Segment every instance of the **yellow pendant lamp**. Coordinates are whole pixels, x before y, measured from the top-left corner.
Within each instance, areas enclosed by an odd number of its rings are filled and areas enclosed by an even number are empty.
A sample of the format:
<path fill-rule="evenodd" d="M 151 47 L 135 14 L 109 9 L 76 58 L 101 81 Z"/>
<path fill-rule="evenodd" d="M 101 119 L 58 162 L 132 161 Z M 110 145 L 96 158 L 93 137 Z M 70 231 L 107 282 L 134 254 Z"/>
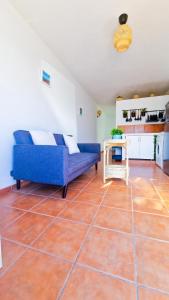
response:
<path fill-rule="evenodd" d="M 119 18 L 119 22 L 120 24 L 117 29 L 114 35 L 114 45 L 115 49 L 119 52 L 123 52 L 127 50 L 130 46 L 132 42 L 132 31 L 130 27 L 125 23 L 127 23 L 128 15 L 126 14 L 121 14 Z"/>

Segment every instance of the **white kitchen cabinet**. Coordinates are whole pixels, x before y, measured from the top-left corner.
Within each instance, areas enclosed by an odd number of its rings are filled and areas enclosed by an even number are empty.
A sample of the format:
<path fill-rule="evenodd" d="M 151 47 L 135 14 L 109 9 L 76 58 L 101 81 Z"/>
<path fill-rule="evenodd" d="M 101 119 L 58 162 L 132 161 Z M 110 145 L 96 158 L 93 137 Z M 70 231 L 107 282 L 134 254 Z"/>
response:
<path fill-rule="evenodd" d="M 154 159 L 154 135 L 141 135 L 140 138 L 140 159 Z"/>
<path fill-rule="evenodd" d="M 153 135 L 147 134 L 149 135 L 144 134 L 140 134 L 136 135 L 137 134 L 129 135 L 126 135 L 126 137 L 129 141 L 128 148 L 128 153 L 129 159 L 148 159 L 153 160 L 154 158 L 154 135 L 152 134 Z"/>
<path fill-rule="evenodd" d="M 138 136 L 134 135 L 130 135 L 130 137 L 128 134 L 127 139 L 129 140 L 128 147 L 128 155 L 129 159 L 139 158 L 139 146 L 140 148 Z"/>

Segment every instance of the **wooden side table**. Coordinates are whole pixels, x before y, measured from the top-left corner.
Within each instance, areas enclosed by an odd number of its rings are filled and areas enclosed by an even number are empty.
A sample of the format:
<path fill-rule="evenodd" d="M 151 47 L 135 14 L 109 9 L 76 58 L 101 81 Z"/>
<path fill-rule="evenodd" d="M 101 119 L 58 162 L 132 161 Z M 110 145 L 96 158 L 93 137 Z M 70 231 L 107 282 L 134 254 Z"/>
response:
<path fill-rule="evenodd" d="M 105 184 L 106 180 L 106 179 L 115 178 L 120 178 L 125 180 L 126 181 L 126 185 L 128 185 L 129 171 L 128 153 L 127 149 L 128 141 L 125 139 L 121 139 L 117 140 L 115 139 L 111 139 L 109 140 L 105 140 L 103 146 L 103 152 L 104 150 L 103 157 L 103 180 Z M 125 164 L 110 164 L 109 161 L 109 153 L 112 147 L 121 147 L 125 149 Z"/>

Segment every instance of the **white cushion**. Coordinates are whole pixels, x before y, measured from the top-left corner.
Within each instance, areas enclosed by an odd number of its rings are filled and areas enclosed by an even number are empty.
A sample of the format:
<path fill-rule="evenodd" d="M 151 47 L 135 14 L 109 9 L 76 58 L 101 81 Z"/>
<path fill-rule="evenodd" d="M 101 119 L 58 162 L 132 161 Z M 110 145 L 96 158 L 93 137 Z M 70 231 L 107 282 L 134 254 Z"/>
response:
<path fill-rule="evenodd" d="M 36 145 L 54 145 L 56 146 L 57 144 L 53 134 L 50 132 L 38 130 L 32 130 L 30 131 L 29 131 L 32 137 L 33 143 Z"/>
<path fill-rule="evenodd" d="M 64 135 L 64 139 L 65 143 L 69 150 L 69 154 L 79 153 L 80 151 L 74 138 L 75 137 L 69 136 Z"/>

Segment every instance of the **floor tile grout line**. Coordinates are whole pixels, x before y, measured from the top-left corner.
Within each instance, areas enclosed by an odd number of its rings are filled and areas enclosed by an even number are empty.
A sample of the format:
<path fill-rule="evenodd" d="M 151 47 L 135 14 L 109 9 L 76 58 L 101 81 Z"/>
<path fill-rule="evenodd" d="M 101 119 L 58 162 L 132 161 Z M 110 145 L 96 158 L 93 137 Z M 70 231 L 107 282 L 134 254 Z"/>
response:
<path fill-rule="evenodd" d="M 21 217 L 28 213 L 35 214 L 47 217 L 54 218 L 55 218 L 55 216 L 46 214 L 44 213 L 39 213 L 41 212 L 32 211 L 31 209 L 25 210 L 27 209 L 18 208 L 16 209 L 24 213 L 25 214 L 21 215 Z M 9 206 L 4 206 L 4 207 L 9 208 L 14 208 Z M 42 202 L 44 202 L 43 199 Z M 6 227 L 5 228 L 6 230 Z"/>
<path fill-rule="evenodd" d="M 48 196 L 46 196 L 50 199 L 63 199 L 64 202 L 65 200 L 61 197 L 56 197 L 53 195 L 57 192 L 62 190 L 62 187 L 56 191 L 52 193 Z M 82 190 L 70 189 L 71 191 L 75 190 L 73 191 L 78 191 L 76 196 L 72 199 L 71 200 L 71 201 L 72 201 L 77 198 L 81 191 Z M 88 182 L 85 187 L 90 183 Z M 69 198 L 67 201 L 70 201 L 70 200 Z M 36 194 L 37 196 L 39 195 L 37 194 Z"/>
<path fill-rule="evenodd" d="M 134 266 L 134 278 L 136 289 L 136 300 L 139 300 L 138 282 L 138 265 L 136 249 L 136 244 L 135 227 L 134 210 L 133 192 L 133 185 L 131 185 L 131 197 L 132 213 L 132 242 L 133 250 Z"/>
<path fill-rule="evenodd" d="M 56 216 L 42 213 L 34 211 L 22 209 L 16 208 L 16 209 L 21 211 L 24 212 L 23 214 L 18 217 L 15 220 L 11 221 L 5 228 L 4 226 L 5 231 L 8 227 L 9 226 L 16 222 L 27 213 L 37 214 L 38 215 L 48 217 L 52 219 L 59 220 L 69 221 L 73 223 L 82 224 L 88 226 L 92 223 L 87 223 L 83 221 L 76 220 L 65 218 L 59 215 L 62 212 L 58 212 L 60 213 L 56 215 Z M 95 224 L 93 224 L 93 226 L 98 228 L 110 231 L 115 232 L 126 235 L 130 235 L 133 233 L 131 232 L 127 232 L 112 228 L 110 228 Z M 136 232 L 136 236 L 145 239 L 149 239 L 161 242 L 168 243 L 169 243 L 169 240 L 164 240 L 157 238 L 156 238 L 149 236 L 144 235 L 137 233 Z M 9 206 L 4 206 L 7 207 L 12 208 Z M 71 202 L 66 201 L 69 203 Z M 45 201 L 44 199 L 43 202 Z M 64 207 L 63 210 L 65 209 Z"/>
<path fill-rule="evenodd" d="M 153 239 L 151 237 L 143 236 L 136 233 L 135 232 L 135 237 L 136 239 L 142 237 L 140 238 L 144 238 L 148 240 Z M 137 279 L 137 300 L 139 300 L 139 292 L 138 292 L 140 285 Z M 155 187 L 154 188 L 152 181 L 151 184 L 153 187 L 154 192 L 158 195 L 156 196 L 160 196 L 159 195 L 156 190 Z M 138 271 L 138 259 L 136 255 L 137 263 L 137 273 Z M 161 201 L 160 197 L 158 197 L 158 201 L 160 201 L 161 203 Z M 161 216 L 164 217 L 164 216 L 165 215 Z M 133 197 L 132 200 L 133 202 Z M 135 215 L 135 212 L 134 213 Z M 144 265 L 143 266 L 144 268 Z"/>
<path fill-rule="evenodd" d="M 1 278 L 7 273 L 11 270 L 11 269 L 17 262 L 25 253 L 27 251 L 26 247 L 24 247 L 25 249 L 21 252 L 20 256 L 19 254 L 18 257 L 6 268 L 7 269 L 1 272 L 3 273 L 0 273 L 0 278 Z M 4 240 L 3 236 L 2 239 L 3 240 Z"/>
<path fill-rule="evenodd" d="M 27 213 L 25 212 L 22 213 L 22 214 L 10 222 L 4 227 L 2 229 L 3 232 L 4 230 L 8 229 L 8 227 L 12 225 L 12 224 L 16 222 Z M 19 211 L 21 211 L 20 209 Z"/>
<path fill-rule="evenodd" d="M 132 236 L 132 230 L 131 232 L 127 232 L 116 229 L 105 227 L 95 224 L 91 223 L 93 222 L 87 223 L 81 221 L 69 219 L 64 218 L 60 216 L 53 217 L 51 216 L 47 215 L 47 217 L 52 217 L 52 219 L 55 219 L 55 221 L 61 221 L 74 223 L 82 225 L 88 226 L 92 225 L 93 227 L 108 231 L 118 233 L 122 235 L 131 236 Z M 146 236 L 138 233 L 135 233 L 135 237 L 138 238 L 140 238 L 146 240 L 153 240 L 159 242 L 165 243 L 168 244 L 169 242 L 169 240 L 164 240 L 156 238 L 150 236 Z"/>
<path fill-rule="evenodd" d="M 35 241 L 36 243 L 36 241 L 41 235 L 42 234 L 43 234 L 54 221 L 53 219 L 47 226 L 45 226 L 44 230 L 29 244 L 31 246 Z M 10 266 L 11 267 L 16 263 L 19 258 L 14 262 L 15 263 Z M 25 244 L 21 245 L 25 247 L 28 248 Z M 5 239 L 5 236 L 4 238 L 2 234 L 2 239 Z M 6 274 L 6 272 L 5 270 L 3 274 Z M 25 249 L 25 251 L 22 255 L 27 251 Z M 10 269 L 9 267 L 9 269 L 8 272 Z"/>
<path fill-rule="evenodd" d="M 31 244 L 25 244 L 21 242 L 14 240 L 4 237 L 2 237 L 2 240 L 5 240 L 12 243 L 25 248 L 28 250 L 32 250 L 38 252 L 42 254 L 45 254 L 56 259 L 56 260 L 60 260 L 66 262 L 64 263 L 68 263 L 73 264 L 73 260 L 71 260 L 61 257 L 63 256 L 56 255 L 45 250 L 38 248 L 37 248 Z"/>
<path fill-rule="evenodd" d="M 77 195 L 71 199 L 66 200 L 68 201 L 75 201 L 76 200 L 77 202 L 76 198 L 81 194 L 82 190 L 78 190 L 78 194 L 79 195 Z M 61 199 L 61 201 L 63 199 L 63 201 L 65 200 L 62 198 L 60 197 L 49 196 L 51 197 L 49 198 L 56 199 Z M 77 191 L 77 190 L 73 190 L 73 189 L 70 191 Z M 96 193 L 94 194 L 98 194 L 100 193 Z M 92 193 L 91 191 L 90 193 Z"/>
<path fill-rule="evenodd" d="M 25 213 L 20 216 L 5 227 L 4 229 L 5 231 L 8 227 L 9 226 L 14 223 L 20 218 L 22 217 L 27 213 L 37 214 L 43 216 L 51 218 L 54 222 L 58 220 L 58 221 L 60 220 L 65 222 L 69 222 L 83 225 L 88 226 L 92 225 L 92 226 L 100 229 L 109 231 L 119 233 L 119 234 L 131 236 L 132 234 L 132 232 L 127 232 L 112 228 L 105 227 L 95 224 L 91 223 L 93 222 L 88 223 L 84 223 L 86 222 L 76 220 L 68 219 L 62 217 L 57 215 L 58 216 L 47 215 L 35 212 L 25 211 Z M 135 233 L 135 237 L 138 238 L 140 238 L 146 240 L 151 240 L 159 242 L 168 244 L 169 242 L 169 240 L 165 240 L 157 238 L 150 236 L 142 235 L 144 234 Z"/>
<path fill-rule="evenodd" d="M 74 198 L 76 199 L 81 192 L 82 191 L 88 186 L 91 181 L 92 181 L 93 177 L 90 179 L 89 180 L 86 184 L 85 184 L 83 188 L 79 190 L 76 191 L 78 191 L 77 194 L 78 195 Z M 51 194 L 51 198 L 53 194 L 54 195 L 55 192 Z M 77 189 L 70 189 L 72 190 L 76 190 Z M 93 176 L 96 177 L 96 174 Z M 61 189 L 62 189 L 62 188 L 61 187 Z"/>
<path fill-rule="evenodd" d="M 23 216 L 30 211 L 23 211 L 26 213 L 24 213 L 16 219 L 8 224 L 4 229 L 8 228 L 8 226 L 9 226 L 16 221 L 22 216 Z M 35 240 L 34 239 L 30 245 L 34 243 L 37 239 L 39 239 L 42 234 L 48 229 L 48 225 L 47 227 L 45 227 L 44 231 L 41 232 Z M 52 225 L 55 221 L 56 218 L 57 220 L 57 215 L 56 217 L 53 216 L 50 218 L 54 219 L 48 224 L 49 226 Z M 89 181 L 91 181 L 95 178 L 93 178 Z M 45 199 L 48 197 L 45 197 L 44 202 L 45 200 Z M 49 217 L 48 214 L 47 217 Z M 30 212 L 33 213 L 35 212 Z M 43 214 L 38 214 L 41 215 Z M 20 210 L 21 212 L 21 209 Z M 36 215 L 36 212 L 35 213 Z"/>
<path fill-rule="evenodd" d="M 84 244 L 91 229 L 91 225 L 92 224 L 88 225 L 88 228 L 84 238 L 82 242 L 81 243 L 80 247 L 77 254 L 72 266 L 69 271 L 66 277 L 62 287 L 59 292 L 56 298 L 56 300 L 60 300 L 62 297 L 65 289 L 69 280 L 69 279 L 75 268 L 77 259 L 78 259 L 78 253 L 80 253 L 80 251 Z M 85 187 L 89 185 L 89 183 L 92 182 L 96 176 L 96 174 L 93 179 L 92 178 L 90 182 L 89 181 L 88 183 Z M 84 189 L 85 188 L 82 188 L 81 193 Z M 78 196 L 80 193 L 77 195 Z"/>
<path fill-rule="evenodd" d="M 163 243 L 168 244 L 169 244 L 169 240 L 163 240 L 149 236 L 147 236 L 136 233 L 136 238 L 140 238 L 146 240 L 150 240 Z"/>
<path fill-rule="evenodd" d="M 61 199 L 59 198 L 39 195 L 34 195 L 38 197 L 43 197 L 44 199 L 40 201 L 43 201 L 35 205 L 29 209 L 28 210 L 20 208 L 13 207 L 8 205 L 2 205 L 3 207 L 7 207 L 17 209 L 21 211 L 24 211 L 25 213 L 29 212 L 34 213 L 38 213 L 36 214 L 47 216 L 52 217 L 54 218 L 58 216 L 58 213 L 57 216 L 49 215 L 37 212 L 33 212 L 32 209 L 39 205 L 43 202 L 43 203 L 48 199 L 60 199 L 61 201 L 62 197 Z M 66 201 L 66 203 L 70 202 L 71 201 L 73 202 L 73 200 L 62 200 L 65 201 Z M 94 178 L 93 178 L 86 184 L 88 185 Z M 80 190 L 78 194 L 75 198 L 75 200 L 77 196 L 78 197 L 80 193 Z M 28 196 L 32 194 L 24 194 Z M 83 187 L 82 190 L 83 192 Z"/>
<path fill-rule="evenodd" d="M 150 212 L 135 210 L 133 211 L 136 213 L 145 214 L 149 215 L 158 216 L 160 217 L 169 218 L 169 213 L 168 215 L 155 213 L 153 211 L 152 213 Z"/>
<path fill-rule="evenodd" d="M 158 190 L 154 184 L 154 190 L 155 188 L 156 192 L 158 195 L 162 204 L 167 210 L 168 214 L 169 212 L 169 207 L 168 209 L 165 203 L 163 198 Z"/>
<path fill-rule="evenodd" d="M 27 249 L 31 249 L 39 252 L 42 253 L 49 255 L 56 258 L 57 259 L 62 259 L 63 261 L 67 261 L 60 257 L 52 256 L 51 254 L 43 252 L 44 251 L 38 251 L 40 250 L 34 247 L 33 248 L 33 244 L 42 236 L 55 221 L 55 219 L 58 217 L 53 217 L 51 222 L 46 226 L 45 226 L 44 230 L 42 230 L 38 236 L 28 245 L 20 243 L 19 242 L 8 239 L 2 236 L 2 239 L 10 241 L 16 243 L 16 244 L 24 247 L 25 249 L 19 257 L 5 270 L 0 277 L 5 275 L 13 266 L 19 259 L 27 250 Z M 41 196 L 45 198 L 46 199 L 42 200 L 43 202 L 49 197 Z M 26 211 L 22 216 L 26 214 L 29 211 Z M 68 261 L 68 262 L 72 264 L 72 261 Z M 20 215 L 17 219 L 19 219 Z M 9 226 L 11 224 L 10 222 Z M 15 220 L 14 223 L 16 220 L 15 218 Z M 30 195 L 29 193 L 28 195 Z M 36 196 L 38 196 L 37 194 Z"/>
<path fill-rule="evenodd" d="M 28 192 L 28 193 L 20 191 L 21 192 L 14 191 L 13 192 L 18 194 L 19 195 L 25 195 L 36 196 L 48 198 L 57 199 L 62 199 L 64 198 L 55 196 L 53 195 L 57 192 L 56 190 L 53 194 L 53 191 L 52 194 L 48 195 L 37 194 L 31 193 Z M 76 199 L 82 191 L 84 188 L 85 190 L 87 186 L 92 181 L 94 180 L 93 177 L 90 181 L 90 182 L 89 181 L 83 189 L 82 187 L 82 190 L 73 189 L 73 188 L 69 190 L 71 190 L 78 191 L 78 195 L 70 201 L 75 201 L 73 200 Z M 91 192 L 89 191 L 88 193 L 100 194 L 100 192 Z M 104 193 L 105 192 L 101 192 L 103 196 Z M 62 189 L 61 187 L 58 191 L 61 190 Z M 67 200 L 69 201 L 71 200 Z"/>
<path fill-rule="evenodd" d="M 134 238 L 141 237 L 147 239 L 151 239 L 164 242 L 168 242 L 167 241 L 156 239 L 150 237 L 144 236 L 137 234 L 133 235 L 136 237 Z M 50 198 L 47 196 L 41 195 L 37 195 L 35 196 L 45 197 L 44 201 L 43 199 L 42 201 L 44 202 L 46 198 Z M 143 285 L 142 285 L 138 283 L 139 288 L 141 286 L 148 288 L 150 288 L 150 287 Z M 58 219 L 58 215 L 54 217 L 54 218 Z M 40 252 L 39 250 L 35 248 L 36 249 L 32 248 L 35 250 Z M 76 263 L 73 263 L 77 266 L 78 265 L 77 261 Z M 66 219 L 64 220 L 69 221 L 70 221 L 72 220 Z M 151 289 L 158 290 L 158 289 L 151 288 Z M 24 245 L 22 245 L 25 247 L 28 247 Z M 49 255 L 51 254 L 47 253 L 45 253 Z M 142 213 L 146 213 L 148 212 L 144 212 Z M 92 224 L 89 226 L 92 226 L 93 222 Z M 104 229 L 108 229 L 108 230 L 110 229 L 106 228 Z M 96 271 L 100 271 L 98 270 L 96 269 Z M 56 199 L 58 198 L 53 197 Z M 73 221 L 76 222 L 77 224 L 77 221 Z M 94 180 L 94 179 L 95 178 L 91 179 Z M 104 196 L 103 194 L 102 198 Z M 134 209 L 133 212 L 135 212 Z M 94 226 L 98 227 L 95 225 L 94 225 Z M 61 258 L 62 260 L 64 259 L 62 258 Z M 163 291 L 162 291 L 163 293 L 165 292 Z M 29 193 L 28 195 L 30 195 Z M 39 205 L 38 203 L 37 205 Z M 18 209 L 17 207 L 16 209 Z M 139 210 L 138 212 L 140 212 Z M 48 214 L 47 216 L 49 216 Z M 164 216 L 163 214 L 162 216 Z M 88 225 L 87 223 L 86 225 Z M 161 291 L 160 289 L 159 291 Z M 80 191 L 81 193 L 81 190 Z M 132 200 L 133 202 L 133 199 Z M 69 203 L 69 200 L 68 201 Z M 73 200 L 72 201 L 73 203 Z"/>
<path fill-rule="evenodd" d="M 42 197 L 45 199 L 38 201 L 40 202 L 36 204 L 31 207 L 28 211 L 29 211 L 37 207 L 41 204 L 45 202 L 47 199 L 47 197 Z M 41 197 L 41 196 L 40 195 L 40 197 Z"/>
<path fill-rule="evenodd" d="M 68 282 L 70 277 L 74 270 L 76 266 L 77 258 L 78 260 L 78 255 L 81 251 L 82 248 L 84 244 L 87 239 L 89 233 L 92 227 L 91 225 L 92 224 L 88 225 L 88 229 L 87 230 L 84 238 L 82 242 L 81 243 L 80 247 L 78 251 L 73 264 L 71 270 L 70 268 L 70 272 L 68 273 L 63 285 L 63 286 L 60 290 L 58 296 L 57 294 L 56 300 L 60 300 L 62 298 L 63 294 Z"/>
<path fill-rule="evenodd" d="M 1 204 L 0 202 L 0 207 L 7 207 L 13 209 L 15 209 L 26 212 L 30 212 L 33 208 L 36 208 L 36 206 L 40 205 L 40 204 L 45 202 L 47 199 L 47 197 L 43 197 L 44 199 L 43 200 L 39 200 L 39 203 L 38 203 L 34 205 L 30 208 L 26 209 L 27 208 L 22 208 L 10 205 L 11 204 Z M 37 197 L 42 197 L 40 196 L 39 196 Z"/>
<path fill-rule="evenodd" d="M 78 202 L 76 200 L 77 198 L 84 190 L 90 183 L 92 180 L 92 179 L 85 185 L 86 186 L 82 188 L 72 200 L 69 200 L 66 202 L 70 203 L 70 201 L 74 203 Z M 64 209 L 60 211 L 56 217 L 60 217 L 61 213 L 62 213 L 68 208 L 66 207 L 64 208 L 62 208 Z M 97 175 L 93 176 L 96 177 L 96 176 Z"/>
<path fill-rule="evenodd" d="M 78 251 L 76 259 L 69 274 L 68 275 L 61 290 L 60 289 L 59 295 L 58 295 L 56 300 L 61 300 L 62 297 L 65 289 L 67 285 L 69 279 L 71 275 L 77 264 L 77 261 L 80 254 L 84 245 L 85 241 L 86 241 L 89 234 L 91 230 L 94 225 L 94 223 L 93 223 L 96 217 L 97 213 L 99 210 L 101 206 L 105 196 L 108 191 L 108 188 L 106 192 L 106 189 L 103 194 L 102 199 L 100 203 L 100 205 L 98 205 L 98 207 L 93 217 L 93 221 L 89 225 L 89 227 L 86 234 L 84 239 L 81 244 L 79 251 Z M 94 178 L 93 179 L 94 181 Z"/>
<path fill-rule="evenodd" d="M 101 207 L 105 207 L 111 209 L 122 211 L 126 212 L 130 212 L 131 214 L 131 209 L 127 209 L 119 207 L 115 207 L 104 204 L 102 205 L 101 206 Z"/>
<path fill-rule="evenodd" d="M 62 288 L 61 289 L 57 297 L 56 296 L 56 300 L 61 300 L 63 296 L 64 291 L 66 287 L 70 277 L 74 270 L 76 266 L 77 261 L 84 245 L 92 228 L 93 224 L 93 222 L 90 223 L 92 224 L 90 224 L 83 240 L 81 243 L 81 245 L 78 252 L 77 253 L 74 263 L 68 275 L 69 276 L 67 276 Z M 102 200 L 95 213 L 93 217 L 93 221 L 95 217 L 96 216 L 98 211 L 100 207 L 102 202 L 103 202 L 105 194 L 106 194 L 106 190 L 104 195 L 103 193 L 103 195 Z"/>
<path fill-rule="evenodd" d="M 87 223 L 88 222 L 78 220 L 74 220 L 69 218 L 61 217 L 63 216 L 59 215 L 56 217 L 56 219 L 65 221 L 75 223 L 81 225 L 90 226 L 91 222 Z"/>
<path fill-rule="evenodd" d="M 127 232 L 116 229 L 105 227 L 95 224 L 93 224 L 93 227 L 103 230 L 112 232 L 116 233 L 130 237 L 132 236 L 132 232 Z"/>
<path fill-rule="evenodd" d="M 35 213 L 38 214 L 51 217 L 56 217 L 60 216 L 60 212 L 61 214 L 65 208 L 64 208 L 55 216 L 50 214 L 46 214 L 41 212 L 35 211 L 33 211 L 33 209 L 39 206 L 43 203 L 49 199 L 50 200 L 48 197 L 42 197 L 45 199 L 38 201 L 40 202 L 34 205 L 30 208 L 26 209 L 14 206 L 8 205 L 10 204 L 1 204 L 0 202 L 0 207 L 5 207 L 22 211 L 26 213 L 27 212 Z M 135 209 L 134 208 L 134 212 L 142 214 L 152 215 L 167 218 L 169 218 L 169 215 L 157 213 L 155 212 L 143 211 Z M 74 204 L 76 203 L 84 205 L 88 204 L 94 206 L 99 206 L 99 204 L 92 203 L 90 202 L 84 202 L 76 200 L 63 200 L 65 202 L 65 206 L 67 204 L 74 203 Z M 131 212 L 131 210 L 119 207 L 109 206 L 104 204 L 100 206 L 103 207 L 105 207 L 116 210 L 127 212 Z M 58 198 L 57 200 L 62 201 L 61 199 Z M 41 197 L 43 196 L 39 196 L 37 197 Z M 53 201 L 53 198 L 52 199 Z M 167 212 L 168 214 L 168 211 Z"/>
<path fill-rule="evenodd" d="M 55 221 L 70 222 L 68 223 L 83 225 L 87 227 L 91 224 L 90 223 L 86 223 L 81 221 L 69 219 L 68 218 L 64 218 L 60 216 L 56 216 L 55 218 L 54 216 Z"/>
<path fill-rule="evenodd" d="M 135 285 L 135 282 L 131 280 L 121 276 L 107 272 L 100 269 L 98 269 L 89 265 L 88 265 L 81 263 L 76 263 L 77 268 L 78 267 L 82 267 L 80 268 L 91 270 L 106 276 L 110 276 L 109 277 L 114 279 L 118 279 L 124 282 Z"/>
<path fill-rule="evenodd" d="M 55 221 L 55 218 L 52 218 L 51 222 L 48 222 L 50 223 L 46 226 L 45 227 L 38 235 L 30 244 L 30 246 L 34 244 L 48 229 L 49 228 L 50 228 Z"/>
<path fill-rule="evenodd" d="M 139 288 L 143 288 L 158 292 L 169 296 L 169 291 L 164 290 L 157 288 L 155 288 L 145 284 L 139 284 Z"/>
<path fill-rule="evenodd" d="M 69 207 L 65 207 L 64 208 L 58 213 L 59 214 L 55 217 L 60 218 L 67 220 L 70 220 L 81 223 L 82 224 L 89 224 L 91 223 L 87 223 L 83 221 L 75 220 L 67 218 L 67 219 L 61 216 L 64 211 L 67 211 L 65 210 Z M 81 203 L 80 201 L 67 201 L 67 203 L 65 203 L 65 206 L 67 205 L 66 204 L 80 204 L 85 206 L 85 203 Z M 94 204 L 88 204 L 97 208 L 99 206 Z"/>

